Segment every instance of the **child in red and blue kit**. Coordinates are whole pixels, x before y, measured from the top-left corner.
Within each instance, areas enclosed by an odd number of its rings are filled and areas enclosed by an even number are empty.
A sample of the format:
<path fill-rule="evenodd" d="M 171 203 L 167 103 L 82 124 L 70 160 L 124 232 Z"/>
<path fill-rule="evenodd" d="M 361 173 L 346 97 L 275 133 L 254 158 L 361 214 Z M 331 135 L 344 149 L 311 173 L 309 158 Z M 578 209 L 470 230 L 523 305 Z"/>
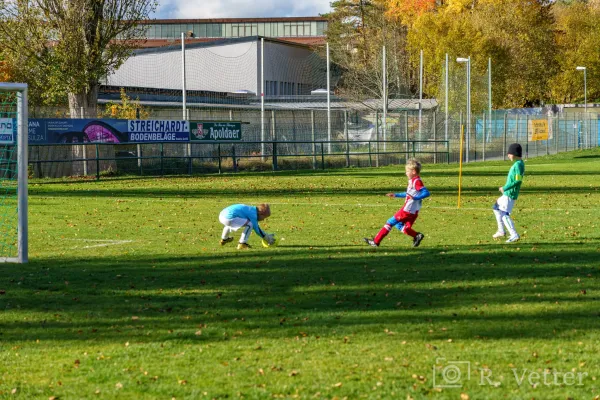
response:
<path fill-rule="evenodd" d="M 405 198 L 404 206 L 393 216 L 389 219 L 384 226 L 373 239 L 368 238 L 364 238 L 365 242 L 373 247 L 378 247 L 383 239 L 387 236 L 394 226 L 399 230 L 413 238 L 413 247 L 418 247 L 423 239 L 424 235 L 412 229 L 412 226 L 416 220 L 422 204 L 422 200 L 430 196 L 430 194 L 419 176 L 421 169 L 421 163 L 416 160 L 412 159 L 407 161 L 405 168 L 405 172 L 408 179 L 408 186 L 406 192 L 398 193 L 387 193 L 386 196 L 393 198 Z"/>

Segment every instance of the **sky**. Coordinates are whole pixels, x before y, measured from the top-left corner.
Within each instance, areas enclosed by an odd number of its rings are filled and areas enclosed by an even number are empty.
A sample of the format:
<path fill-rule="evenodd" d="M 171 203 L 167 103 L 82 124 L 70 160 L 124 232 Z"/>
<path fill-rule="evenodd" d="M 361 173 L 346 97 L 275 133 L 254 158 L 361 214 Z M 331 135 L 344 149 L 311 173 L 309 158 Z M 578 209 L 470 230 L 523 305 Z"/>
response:
<path fill-rule="evenodd" d="M 174 19 L 237 18 L 268 17 L 316 16 L 330 11 L 330 0 L 159 0 L 159 7 L 153 17 L 157 19 Z"/>

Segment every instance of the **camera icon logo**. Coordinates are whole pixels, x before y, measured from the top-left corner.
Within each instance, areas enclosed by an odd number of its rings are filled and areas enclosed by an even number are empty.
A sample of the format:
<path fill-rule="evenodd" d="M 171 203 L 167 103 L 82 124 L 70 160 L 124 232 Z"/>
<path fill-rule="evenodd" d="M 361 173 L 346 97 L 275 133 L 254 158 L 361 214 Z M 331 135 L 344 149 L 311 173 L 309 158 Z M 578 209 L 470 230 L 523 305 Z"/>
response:
<path fill-rule="evenodd" d="M 469 361 L 451 361 L 444 358 L 437 358 L 436 363 L 433 367 L 433 378 L 432 380 L 434 388 L 459 388 L 463 386 L 463 382 L 470 380 L 471 373 Z"/>

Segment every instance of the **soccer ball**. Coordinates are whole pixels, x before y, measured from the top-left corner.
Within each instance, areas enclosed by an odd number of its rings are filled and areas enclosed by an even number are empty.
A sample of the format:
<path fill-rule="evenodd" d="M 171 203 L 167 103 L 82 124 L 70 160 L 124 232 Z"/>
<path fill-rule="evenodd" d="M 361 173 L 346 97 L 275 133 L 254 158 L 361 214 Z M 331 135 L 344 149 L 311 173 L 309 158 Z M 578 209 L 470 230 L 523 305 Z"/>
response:
<path fill-rule="evenodd" d="M 274 248 L 277 244 L 277 241 L 274 236 L 274 234 L 266 234 L 264 238 L 262 240 L 262 246 L 266 248 L 273 246 Z"/>

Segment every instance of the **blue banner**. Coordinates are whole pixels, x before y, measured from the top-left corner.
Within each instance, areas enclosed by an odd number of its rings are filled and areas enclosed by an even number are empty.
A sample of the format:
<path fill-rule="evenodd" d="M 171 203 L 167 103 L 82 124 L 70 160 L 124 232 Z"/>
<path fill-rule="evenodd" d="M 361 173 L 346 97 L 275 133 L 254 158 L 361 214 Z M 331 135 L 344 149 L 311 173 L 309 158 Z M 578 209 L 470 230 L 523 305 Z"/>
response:
<path fill-rule="evenodd" d="M 14 144 L 16 140 L 17 134 L 17 122 L 15 118 L 0 118 L 0 144 Z"/>
<path fill-rule="evenodd" d="M 85 143 L 140 143 L 163 142 L 189 142 L 189 123 L 185 121 L 161 120 L 129 120 L 107 119 L 30 119 L 28 128 L 29 144 Z"/>

